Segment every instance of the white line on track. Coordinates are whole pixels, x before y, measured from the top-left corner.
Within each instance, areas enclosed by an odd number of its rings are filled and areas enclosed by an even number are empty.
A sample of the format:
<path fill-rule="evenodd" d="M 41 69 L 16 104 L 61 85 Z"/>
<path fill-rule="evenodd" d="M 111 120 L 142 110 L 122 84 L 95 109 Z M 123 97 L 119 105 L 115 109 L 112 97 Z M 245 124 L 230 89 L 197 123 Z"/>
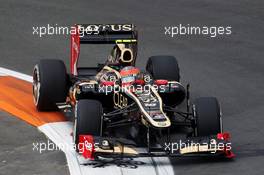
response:
<path fill-rule="evenodd" d="M 6 75 L 16 77 L 16 78 L 27 81 L 32 83 L 33 81 L 32 76 L 31 76 L 18 72 L 8 69 L 0 67 L 0 75 L 3 75 L 1 76 Z"/>

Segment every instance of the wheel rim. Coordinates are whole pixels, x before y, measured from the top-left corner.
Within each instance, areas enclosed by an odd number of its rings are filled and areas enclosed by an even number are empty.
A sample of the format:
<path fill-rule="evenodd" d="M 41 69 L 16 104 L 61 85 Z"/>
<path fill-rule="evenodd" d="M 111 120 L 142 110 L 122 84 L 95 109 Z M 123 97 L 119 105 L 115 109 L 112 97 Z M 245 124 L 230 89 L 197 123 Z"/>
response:
<path fill-rule="evenodd" d="M 35 105 L 37 105 L 39 100 L 40 88 L 41 87 L 39 75 L 39 70 L 38 66 L 35 66 L 33 74 L 33 93 L 34 101 Z"/>

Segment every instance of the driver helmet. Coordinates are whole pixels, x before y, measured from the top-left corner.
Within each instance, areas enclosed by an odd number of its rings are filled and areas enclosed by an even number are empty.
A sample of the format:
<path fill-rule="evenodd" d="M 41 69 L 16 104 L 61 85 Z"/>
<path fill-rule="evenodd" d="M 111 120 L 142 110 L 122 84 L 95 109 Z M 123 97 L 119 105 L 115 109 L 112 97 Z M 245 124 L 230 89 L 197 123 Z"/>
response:
<path fill-rule="evenodd" d="M 122 85 L 128 85 L 133 84 L 136 80 L 139 74 L 140 74 L 140 70 L 138 68 L 131 66 L 128 66 L 124 67 L 124 68 L 120 70 L 120 73 Z"/>

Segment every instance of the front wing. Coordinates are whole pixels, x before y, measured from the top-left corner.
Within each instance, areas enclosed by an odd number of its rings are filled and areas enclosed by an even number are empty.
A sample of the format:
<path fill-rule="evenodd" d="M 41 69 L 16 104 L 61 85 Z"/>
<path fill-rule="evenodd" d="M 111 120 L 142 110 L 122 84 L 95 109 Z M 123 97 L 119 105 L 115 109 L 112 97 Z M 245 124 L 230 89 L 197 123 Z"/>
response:
<path fill-rule="evenodd" d="M 78 146 L 80 152 L 84 158 L 93 160 L 103 158 L 126 158 L 149 157 L 170 157 L 193 156 L 223 156 L 227 158 L 232 158 L 236 155 L 231 151 L 231 146 L 230 137 L 229 133 L 220 133 L 214 136 L 202 137 L 197 137 L 189 138 L 185 140 L 180 140 L 176 142 L 172 142 L 166 143 L 166 142 L 158 147 L 152 148 L 139 148 L 133 141 L 125 139 L 118 138 L 102 137 L 98 137 L 90 135 L 80 135 L 80 142 Z"/>

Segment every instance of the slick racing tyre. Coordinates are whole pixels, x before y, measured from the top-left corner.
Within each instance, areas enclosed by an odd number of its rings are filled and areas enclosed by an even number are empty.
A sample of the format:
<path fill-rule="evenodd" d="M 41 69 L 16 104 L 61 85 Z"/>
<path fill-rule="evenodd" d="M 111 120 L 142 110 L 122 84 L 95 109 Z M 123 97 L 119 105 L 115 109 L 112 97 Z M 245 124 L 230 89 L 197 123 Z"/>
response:
<path fill-rule="evenodd" d="M 162 80 L 175 81 L 179 82 L 180 80 L 180 75 L 179 66 L 176 58 L 172 56 L 153 56 L 148 59 L 146 67 L 147 72 L 151 75 L 154 80 Z M 185 89 L 181 86 L 179 85 L 177 92 L 171 93 L 159 93 L 162 99 L 164 104 L 175 107 L 177 105 L 183 102 L 185 98 Z"/>
<path fill-rule="evenodd" d="M 180 79 L 180 75 L 178 63 L 175 57 L 171 56 L 153 56 L 149 58 L 147 62 L 146 69 L 152 76 L 155 79 L 153 80 L 162 79 L 172 81 L 178 81 L 178 83 Z"/>
<path fill-rule="evenodd" d="M 206 136 L 215 135 L 218 133 L 222 132 L 222 127 L 221 110 L 217 99 L 213 97 L 204 97 L 196 99 L 193 105 L 193 113 L 196 120 L 196 128 L 195 130 L 196 136 Z"/>
<path fill-rule="evenodd" d="M 99 101 L 95 100 L 83 99 L 78 101 L 75 107 L 75 114 L 74 133 L 74 141 L 76 145 L 76 151 L 78 151 L 79 137 L 81 135 L 87 135 L 100 136 L 101 134 L 102 127 L 102 123 L 101 119 L 103 114 L 103 110 L 102 105 Z"/>
<path fill-rule="evenodd" d="M 40 111 L 48 111 L 57 110 L 58 108 L 57 109 L 56 103 L 61 103 L 66 101 L 67 91 L 67 75 L 65 66 L 63 62 L 64 61 L 59 60 L 43 59 L 44 60 L 40 60 L 38 64 L 34 66 L 33 75 L 33 93 L 34 101 L 36 108 Z"/>

